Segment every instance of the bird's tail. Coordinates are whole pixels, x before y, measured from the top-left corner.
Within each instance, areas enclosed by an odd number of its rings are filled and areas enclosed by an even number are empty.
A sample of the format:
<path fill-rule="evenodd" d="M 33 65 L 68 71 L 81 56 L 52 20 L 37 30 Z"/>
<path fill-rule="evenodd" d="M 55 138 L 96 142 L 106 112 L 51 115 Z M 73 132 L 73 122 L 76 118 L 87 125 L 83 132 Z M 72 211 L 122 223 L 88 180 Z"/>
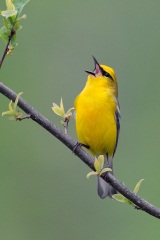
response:
<path fill-rule="evenodd" d="M 112 195 L 117 193 L 117 190 L 115 189 L 106 182 L 100 177 L 98 175 L 97 187 L 97 191 L 100 198 L 103 199 L 108 196 L 111 198 L 112 198 Z M 108 159 L 105 155 L 104 166 L 104 168 L 111 168 L 112 170 L 111 174 L 112 173 L 113 175 L 113 170 L 112 157 L 108 157 Z"/>

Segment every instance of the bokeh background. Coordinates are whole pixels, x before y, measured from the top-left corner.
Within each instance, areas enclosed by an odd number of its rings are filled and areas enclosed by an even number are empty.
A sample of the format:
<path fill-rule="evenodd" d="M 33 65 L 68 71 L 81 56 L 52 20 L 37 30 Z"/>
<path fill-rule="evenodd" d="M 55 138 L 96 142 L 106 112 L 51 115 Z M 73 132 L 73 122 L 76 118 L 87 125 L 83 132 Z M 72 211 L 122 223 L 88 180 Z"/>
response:
<path fill-rule="evenodd" d="M 159 172 L 160 166 L 160 100 L 159 96 L 160 82 L 160 0 L 143 0 L 139 1 L 115 0 L 82 1 L 64 0 L 59 1 L 50 0 L 46 1 L 32 1 L 25 7 L 24 11 L 27 15 L 27 20 L 23 22 L 23 29 L 18 33 L 17 38 L 19 45 L 11 57 L 7 57 L 0 72 L 0 80 L 16 92 L 24 92 L 23 97 L 39 111 L 61 128 L 60 119 L 52 112 L 51 107 L 53 102 L 59 103 L 62 95 L 66 109 L 73 106 L 74 99 L 83 87 L 87 76 L 83 69 L 93 70 L 92 53 L 99 62 L 111 66 L 115 69 L 119 85 L 119 98 L 121 109 L 121 130 L 118 148 L 114 160 L 114 170 L 116 177 L 132 189 L 141 178 L 145 179 L 139 191 L 141 196 L 155 205 L 160 207 L 160 176 Z M 96 193 L 96 177 L 91 177 L 88 181 L 85 175 L 91 170 L 56 139 L 31 120 L 19 122 L 11 121 L 6 116 L 0 119 L 0 153 L 0 239 L 7 240 L 21 240 L 84 239 L 91 240 L 106 239 L 119 240 L 138 239 L 142 240 L 159 239 L 160 235 L 159 221 L 146 213 L 136 210 L 129 206 L 107 199 L 103 200 L 99 199 Z M 9 101 L 1 95 L 0 100 L 0 112 L 7 111 Z M 76 139 L 74 118 L 72 119 L 69 128 L 70 135 Z M 5 47 L 4 43 L 0 40 L 0 55 Z M 5 2 L 1 0 L 0 9 L 5 9 Z"/>

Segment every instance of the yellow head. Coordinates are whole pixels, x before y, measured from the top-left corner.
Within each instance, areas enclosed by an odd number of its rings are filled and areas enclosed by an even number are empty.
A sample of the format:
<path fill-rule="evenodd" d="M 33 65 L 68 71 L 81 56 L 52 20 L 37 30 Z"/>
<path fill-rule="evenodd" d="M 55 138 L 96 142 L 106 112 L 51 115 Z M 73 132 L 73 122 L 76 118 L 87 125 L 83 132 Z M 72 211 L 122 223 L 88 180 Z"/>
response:
<path fill-rule="evenodd" d="M 111 67 L 103 65 L 100 65 L 94 57 L 93 57 L 95 65 L 95 68 L 93 72 L 86 70 L 85 71 L 89 74 L 88 77 L 86 85 L 91 85 L 95 84 L 98 86 L 96 87 L 101 86 L 108 87 L 112 89 L 115 96 L 118 97 L 118 89 L 116 77 L 114 70 Z"/>

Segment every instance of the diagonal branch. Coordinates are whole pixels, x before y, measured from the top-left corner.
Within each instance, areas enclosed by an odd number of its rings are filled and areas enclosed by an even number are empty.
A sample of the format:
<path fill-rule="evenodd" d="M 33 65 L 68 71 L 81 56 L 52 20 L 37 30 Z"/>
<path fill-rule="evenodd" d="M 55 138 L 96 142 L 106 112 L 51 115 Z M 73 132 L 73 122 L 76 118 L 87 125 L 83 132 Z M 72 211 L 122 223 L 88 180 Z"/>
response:
<path fill-rule="evenodd" d="M 46 130 L 54 136 L 64 144 L 72 151 L 74 150 L 74 153 L 87 165 L 93 170 L 95 170 L 93 165 L 94 161 L 92 157 L 85 152 L 80 146 L 75 147 L 76 143 L 72 138 L 63 132 L 56 126 L 47 119 L 31 106 L 24 100 L 20 97 L 18 102 L 18 106 L 27 114 L 29 114 L 31 119 L 37 123 Z M 155 217 L 160 219 L 160 209 L 151 204 L 133 192 L 125 186 L 110 173 L 109 172 L 105 173 L 101 176 L 101 177 L 112 186 L 120 193 L 130 200 L 132 202 L 137 206 L 137 209 L 140 209 Z M 1 93 L 6 97 L 12 100 L 14 102 L 17 96 L 17 95 L 14 91 L 10 89 L 1 82 L 0 83 L 0 93 Z"/>
<path fill-rule="evenodd" d="M 7 53 L 9 49 L 9 45 L 12 38 L 15 33 L 16 32 L 12 29 L 9 36 L 8 37 L 8 41 L 5 49 L 1 59 L 0 60 L 0 68 L 1 68 L 6 55 L 7 55 Z"/>

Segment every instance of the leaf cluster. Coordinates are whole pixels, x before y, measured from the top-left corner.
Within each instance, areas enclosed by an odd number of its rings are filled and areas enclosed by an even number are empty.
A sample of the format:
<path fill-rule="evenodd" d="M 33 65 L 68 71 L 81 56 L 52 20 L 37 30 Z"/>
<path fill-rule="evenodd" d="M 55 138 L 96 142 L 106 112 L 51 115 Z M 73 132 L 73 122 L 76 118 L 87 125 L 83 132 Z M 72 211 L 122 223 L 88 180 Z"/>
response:
<path fill-rule="evenodd" d="M 95 156 L 94 167 L 96 171 L 89 172 L 87 175 L 87 179 L 88 178 L 92 175 L 96 175 L 101 176 L 102 173 L 104 173 L 108 171 L 112 171 L 112 169 L 110 168 L 103 168 L 104 166 L 104 157 L 105 156 L 101 155 L 97 158 Z"/>
<path fill-rule="evenodd" d="M 62 98 L 61 98 L 59 107 L 56 103 L 53 103 L 53 105 L 52 109 L 55 114 L 63 118 L 63 122 L 62 120 L 61 123 L 64 127 L 67 127 L 67 125 L 72 115 L 72 111 L 75 109 L 73 107 L 69 109 L 69 110 L 65 112 L 64 106 Z"/>
<path fill-rule="evenodd" d="M 135 207 L 137 206 L 128 199 L 121 194 L 117 193 L 119 194 L 115 194 L 111 197 L 114 199 L 120 202 L 128 204 L 134 206 Z M 136 185 L 133 191 L 136 195 L 137 194 L 142 182 L 144 179 L 141 179 Z"/>
<path fill-rule="evenodd" d="M 13 104 L 12 99 L 9 103 L 9 109 L 6 111 L 2 113 L 2 116 L 6 115 L 10 115 L 9 120 L 17 120 L 22 119 L 22 112 L 20 112 L 17 108 L 18 101 L 20 96 L 21 95 L 24 93 L 20 92 L 17 96 L 15 101 Z"/>
<path fill-rule="evenodd" d="M 9 40 L 9 45 L 7 50 L 7 54 L 12 54 L 13 49 L 18 45 L 16 42 L 16 32 L 22 28 L 21 24 L 21 20 L 26 18 L 26 15 L 22 15 L 21 17 L 21 13 L 24 7 L 29 1 L 30 0 L 6 0 L 6 10 L 0 10 L 0 15 L 1 15 L 3 19 L 4 25 L 0 30 L 0 36 L 5 43 L 7 43 Z"/>

